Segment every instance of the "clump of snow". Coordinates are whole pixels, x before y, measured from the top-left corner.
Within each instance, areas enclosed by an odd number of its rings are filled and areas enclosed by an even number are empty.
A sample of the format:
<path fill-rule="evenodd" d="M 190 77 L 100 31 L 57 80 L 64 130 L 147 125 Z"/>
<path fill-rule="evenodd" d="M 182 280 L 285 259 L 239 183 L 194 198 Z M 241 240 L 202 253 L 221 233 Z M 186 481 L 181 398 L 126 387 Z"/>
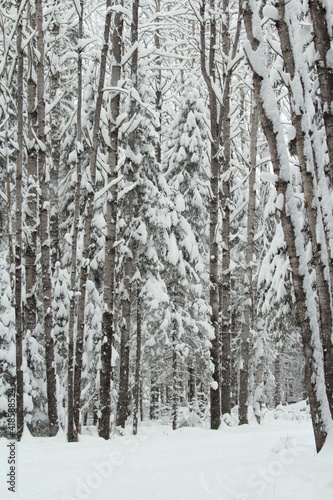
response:
<path fill-rule="evenodd" d="M 265 17 L 273 20 L 276 21 L 279 19 L 279 14 L 277 8 L 272 5 L 265 5 L 263 9 L 263 16 Z"/>

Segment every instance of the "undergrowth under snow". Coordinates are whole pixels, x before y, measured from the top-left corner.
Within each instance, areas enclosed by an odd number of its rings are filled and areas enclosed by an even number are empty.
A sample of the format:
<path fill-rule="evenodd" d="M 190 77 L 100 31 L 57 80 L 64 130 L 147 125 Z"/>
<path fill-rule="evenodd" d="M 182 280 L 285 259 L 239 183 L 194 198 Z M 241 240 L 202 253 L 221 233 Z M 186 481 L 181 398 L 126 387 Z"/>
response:
<path fill-rule="evenodd" d="M 17 447 L 17 476 L 15 493 L 8 491 L 5 478 L 8 467 L 7 439 L 0 439 L 0 499 L 5 500 L 236 500 L 333 500 L 333 436 L 329 436 L 323 450 L 316 456 L 310 420 L 296 408 L 284 408 L 277 412 L 268 412 L 260 426 L 253 419 L 249 425 L 230 427 L 223 423 L 219 431 L 195 427 L 183 427 L 175 431 L 160 422 L 142 422 L 137 436 L 132 436 L 128 427 L 124 436 L 115 435 L 108 441 L 98 438 L 93 428 L 87 429 L 78 443 L 67 443 L 63 433 L 53 438 L 34 438 L 27 432 Z"/>

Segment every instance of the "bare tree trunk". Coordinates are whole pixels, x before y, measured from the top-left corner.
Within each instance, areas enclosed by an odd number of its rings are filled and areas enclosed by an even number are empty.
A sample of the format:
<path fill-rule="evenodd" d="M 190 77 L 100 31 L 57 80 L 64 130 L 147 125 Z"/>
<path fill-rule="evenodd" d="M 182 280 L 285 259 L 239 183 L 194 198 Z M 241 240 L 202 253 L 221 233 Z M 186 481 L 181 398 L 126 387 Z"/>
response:
<path fill-rule="evenodd" d="M 103 96 L 103 92 L 105 77 L 107 56 L 109 48 L 109 36 L 112 12 L 110 8 L 112 4 L 111 0 L 107 0 L 106 4 L 107 10 L 104 29 L 104 42 L 101 57 L 99 78 L 92 136 L 92 148 L 90 160 L 90 174 L 89 179 L 91 187 L 88 193 L 86 207 L 86 214 L 84 228 L 84 236 L 82 256 L 82 264 L 80 272 L 80 290 L 77 319 L 77 328 L 76 349 L 74 373 L 74 423 L 77 431 L 80 421 L 81 395 L 82 364 L 85 324 L 86 283 L 87 283 L 89 268 L 89 250 L 91 235 L 91 231 L 94 208 L 94 188 L 96 179 L 97 159 L 100 129 L 100 120 Z"/>
<path fill-rule="evenodd" d="M 333 69 L 328 60 L 328 55 L 333 42 L 333 33 L 327 22 L 327 12 L 323 0 L 309 0 L 309 7 L 313 25 L 313 35 L 316 52 L 318 55 L 316 62 L 318 76 L 320 89 L 320 98 L 322 105 L 323 118 L 325 126 L 328 151 L 330 162 L 330 178 L 331 188 L 333 185 L 333 108 Z"/>
<path fill-rule="evenodd" d="M 288 176 L 289 166 L 287 148 L 283 141 L 281 130 L 272 118 L 272 112 L 276 116 L 278 109 L 267 75 L 258 74 L 252 66 L 253 74 L 254 93 L 262 127 L 268 142 L 274 172 L 278 179 L 276 183 L 277 194 L 284 202 L 280 209 L 281 221 L 284 233 L 287 251 L 289 258 L 296 301 L 296 308 L 302 337 L 305 360 L 305 366 L 307 389 L 310 404 L 312 421 L 317 451 L 319 452 L 325 442 L 327 431 L 327 422 L 326 417 L 328 409 L 327 398 L 318 389 L 322 382 L 323 376 L 321 362 L 322 353 L 318 344 L 318 331 L 316 331 L 315 320 L 307 309 L 308 300 L 312 291 L 307 288 L 306 277 L 306 271 L 302 265 L 301 256 L 304 262 L 304 251 L 301 255 L 300 243 L 296 247 L 299 237 L 298 222 L 293 213 L 293 207 L 287 212 L 286 204 L 292 203 L 292 192 Z M 256 10 L 256 6 L 253 0 L 249 0 L 244 6 L 244 19 L 247 36 L 251 46 L 246 49 L 254 51 L 262 58 L 260 67 L 265 68 L 262 36 L 257 30 L 254 36 L 251 16 L 255 17 L 254 21 L 256 28 L 260 23 L 259 16 Z M 267 92 L 270 87 L 269 109 L 267 105 Z M 262 92 L 264 87 L 266 92 Z"/>
<path fill-rule="evenodd" d="M 177 412 L 178 408 L 179 390 L 179 384 L 177 371 L 178 365 L 177 361 L 176 344 L 176 324 L 175 321 L 173 325 L 172 348 L 172 429 L 175 430 L 177 429 Z"/>
<path fill-rule="evenodd" d="M 50 239 L 49 226 L 49 199 L 48 178 L 46 158 L 45 110 L 44 79 L 44 46 L 43 15 L 42 0 L 35 0 L 35 10 L 37 33 L 37 49 L 39 56 L 37 60 L 37 115 L 38 125 L 37 129 L 38 143 L 38 156 L 37 156 L 39 172 L 40 202 L 40 207 L 39 211 L 40 219 L 41 260 L 43 295 L 44 324 L 46 369 L 47 393 L 49 425 L 49 432 L 51 437 L 58 432 L 59 427 L 57 411 L 57 392 L 55 366 L 53 327 L 52 298 L 51 267 Z"/>
<path fill-rule="evenodd" d="M 78 35 L 79 46 L 78 47 L 77 74 L 77 103 L 76 126 L 76 180 L 73 221 L 72 238 L 71 272 L 70 281 L 70 287 L 71 291 L 70 300 L 68 344 L 68 367 L 67 396 L 67 438 L 69 442 L 73 442 L 77 441 L 77 430 L 74 424 L 74 336 L 76 308 L 77 274 L 78 231 L 80 218 L 80 192 L 82 176 L 82 79 L 82 49 L 80 42 L 83 37 L 83 24 L 84 4 L 83 0 L 80 0 Z"/>
<path fill-rule="evenodd" d="M 188 367 L 188 373 L 189 377 L 188 384 L 188 400 L 191 404 L 192 403 L 196 402 L 196 382 L 195 373 L 194 362 L 190 362 L 190 364 Z"/>
<path fill-rule="evenodd" d="M 22 289 L 23 285 L 22 272 L 23 257 L 22 240 L 22 189 L 23 151 L 23 81 L 24 55 L 22 47 L 22 22 L 20 18 L 17 28 L 17 73 L 18 77 L 17 88 L 17 138 L 18 148 L 16 164 L 16 205 L 15 210 L 16 230 L 15 253 L 15 311 L 16 333 L 16 432 L 16 436 L 19 441 L 22 437 L 24 425 L 23 378 L 23 322 L 22 299 Z M 21 1 L 18 1 L 18 9 L 19 11 Z"/>
<path fill-rule="evenodd" d="M 158 418 L 159 402 L 159 389 L 156 383 L 152 380 L 151 382 L 150 397 L 150 420 L 154 420 Z"/>
<path fill-rule="evenodd" d="M 127 195 L 124 204 L 124 218 L 126 222 L 127 230 L 125 236 L 127 240 L 127 255 L 125 255 L 123 284 L 124 290 L 122 300 L 122 310 L 123 320 L 121 326 L 120 372 L 119 385 L 119 393 L 117 411 L 117 425 L 124 427 L 128 413 L 128 393 L 129 371 L 129 343 L 131 331 L 132 288 L 133 266 L 133 245 L 131 231 L 133 216 L 133 211 L 134 193 L 132 188 Z M 130 151 L 130 155 L 125 162 L 125 176 L 128 186 L 133 185 L 135 164 L 132 159 L 136 149 L 136 128 L 129 133 L 127 147 Z M 133 0 L 132 9 L 131 38 L 132 48 L 138 43 L 138 18 L 139 0 Z M 133 52 L 131 59 L 131 76 L 133 89 L 137 87 L 138 57 L 137 46 Z M 133 96 L 130 103 L 129 118 L 129 122 L 133 123 L 136 116 L 136 110 L 137 104 Z"/>
<path fill-rule="evenodd" d="M 251 338 L 250 332 L 252 325 L 253 296 L 252 291 L 253 283 L 252 270 L 254 251 L 255 218 L 256 186 L 255 182 L 256 174 L 256 159 L 257 139 L 259 119 L 257 108 L 255 105 L 252 110 L 251 118 L 250 157 L 250 171 L 248 188 L 249 194 L 247 216 L 247 236 L 245 261 L 246 269 L 244 299 L 245 297 L 244 312 L 244 318 L 242 327 L 241 342 L 241 355 L 239 401 L 239 424 L 245 424 L 249 422 L 247 416 L 248 408 L 249 363 Z"/>
<path fill-rule="evenodd" d="M 230 413 L 231 409 L 231 311 L 230 260 L 230 169 L 231 149 L 230 126 L 230 94 L 231 72 L 227 70 L 230 52 L 230 37 L 229 0 L 223 0 L 222 8 L 223 12 L 222 30 L 223 66 L 223 100 L 220 119 L 222 123 L 221 129 L 222 137 L 220 140 L 223 145 L 223 152 L 221 166 L 221 184 L 220 199 L 222 215 L 222 243 L 221 290 L 221 295 L 220 300 L 221 306 L 220 310 L 221 336 L 222 355 L 221 356 L 221 376 L 222 402 L 221 404 L 222 414 Z"/>
<path fill-rule="evenodd" d="M 322 244 L 326 245 L 324 240 L 322 243 L 317 239 L 318 229 L 322 223 L 315 176 L 314 155 L 308 154 L 311 150 L 311 141 L 307 130 L 303 130 L 303 112 L 294 106 L 295 99 L 299 100 L 299 93 L 304 91 L 302 75 L 300 75 L 301 85 L 295 97 L 292 85 L 288 87 L 291 106 L 291 120 L 296 132 L 296 144 L 305 198 L 305 208 L 306 212 L 314 265 L 316 273 L 316 284 L 318 296 L 320 319 L 320 329 L 324 355 L 324 363 L 326 390 L 329 402 L 331 415 L 333 419 L 333 347 L 331 339 L 332 325 L 332 303 L 329 283 L 325 276 L 325 268 L 328 264 L 327 260 L 323 262 Z M 280 3 L 278 9 L 280 16 L 276 23 L 279 35 L 282 52 L 287 71 L 293 82 L 296 75 L 296 70 L 292 44 L 289 34 L 288 26 L 284 19 L 285 15 L 285 4 Z M 329 249 L 324 252 L 329 254 Z"/>
<path fill-rule="evenodd" d="M 162 73 L 161 69 L 162 61 L 160 55 L 156 59 L 157 74 L 156 79 L 156 111 L 159 117 L 159 120 L 156 129 L 159 139 L 156 146 L 156 159 L 159 165 L 160 164 L 162 155 L 161 150 L 161 141 L 162 119 L 162 107 L 163 103 L 162 96 Z M 160 31 L 158 27 L 156 27 L 154 41 L 157 52 L 160 52 L 161 46 L 160 36 Z M 161 6 L 160 4 L 160 0 L 155 0 L 156 10 L 155 9 L 156 14 L 160 13 Z M 160 19 L 157 15 L 156 22 L 159 23 Z"/>
<path fill-rule="evenodd" d="M 59 110 L 59 103 L 52 107 L 50 114 L 50 153 L 51 158 L 50 167 L 50 185 L 49 189 L 50 201 L 50 210 L 49 214 L 50 220 L 51 259 L 51 265 L 52 273 L 54 273 L 56 262 L 60 259 L 59 236 L 59 182 L 60 154 L 61 150 L 60 137 L 61 132 L 59 128 L 60 115 Z M 60 72 L 60 68 L 56 67 L 51 67 L 49 80 L 50 90 L 50 99 L 51 105 L 56 101 L 57 94 L 61 92 Z M 60 30 L 58 21 L 55 19 L 52 31 L 52 35 L 56 40 L 59 35 Z M 59 42 L 57 39 L 54 43 L 53 49 L 59 56 Z M 56 6 L 57 0 L 54 1 Z"/>
<path fill-rule="evenodd" d="M 275 406 L 277 406 L 282 403 L 281 379 L 281 351 L 277 351 L 276 353 L 275 364 L 275 371 L 274 375 L 275 379 L 275 383 L 274 402 Z"/>
<path fill-rule="evenodd" d="M 136 350 L 135 377 L 134 394 L 134 399 L 133 422 L 133 434 L 136 435 L 137 433 L 140 408 L 140 391 L 141 385 L 140 381 L 141 369 L 141 356 L 142 334 L 142 321 L 141 312 L 140 293 L 138 290 L 137 297 L 137 334 L 136 343 L 137 341 Z"/>
<path fill-rule="evenodd" d="M 36 261 L 37 231 L 38 221 L 37 223 L 38 200 L 37 188 L 38 182 L 37 159 L 37 144 L 36 140 L 37 128 L 37 117 L 36 98 L 37 92 L 35 56 L 35 38 L 30 40 L 28 47 L 28 65 L 27 88 L 27 110 L 28 126 L 27 135 L 28 139 L 27 144 L 27 173 L 28 175 L 27 188 L 29 195 L 27 199 L 27 209 L 25 217 L 28 234 L 25 250 L 26 295 L 24 313 L 25 327 L 28 335 L 35 335 L 37 321 L 36 276 L 37 276 Z M 29 24 L 32 31 L 35 29 L 35 16 L 29 12 Z"/>
<path fill-rule="evenodd" d="M 118 129 L 116 122 L 120 112 L 120 95 L 119 92 L 111 98 L 111 118 L 109 124 L 109 136 L 110 140 L 109 153 L 109 169 L 107 179 L 108 185 L 112 183 L 108 196 L 107 205 L 107 231 L 105 245 L 104 302 L 104 309 L 102 322 L 103 340 L 101 352 L 100 393 L 100 406 L 101 416 L 99 422 L 99 435 L 105 439 L 109 439 L 110 431 L 111 397 L 111 366 L 112 346 L 115 329 L 114 304 L 115 282 L 116 248 L 115 250 L 117 215 L 117 199 L 116 176 L 115 172 L 118 161 Z M 113 29 L 112 48 L 113 60 L 111 80 L 111 87 L 119 87 L 119 82 L 121 78 L 121 49 L 123 24 L 121 12 L 116 12 L 115 16 Z"/>
<path fill-rule="evenodd" d="M 218 256 L 219 250 L 217 242 L 219 197 L 219 180 L 220 176 L 219 153 L 219 145 L 220 133 L 218 113 L 218 101 L 213 86 L 215 79 L 216 25 L 215 12 L 215 0 L 210 0 L 209 7 L 211 11 L 210 26 L 210 40 L 208 60 L 207 65 L 206 44 L 206 23 L 205 19 L 206 13 L 206 1 L 203 0 L 200 8 L 201 24 L 200 28 L 201 62 L 201 71 L 209 92 L 210 125 L 211 133 L 211 176 L 210 180 L 211 198 L 209 209 L 210 219 L 209 239 L 210 253 L 210 293 L 211 321 L 214 331 L 214 337 L 211 342 L 212 346 L 210 351 L 212 362 L 214 367 L 213 378 L 213 382 L 210 391 L 211 417 L 211 429 L 218 429 L 221 421 L 220 356 L 219 306 L 219 287 Z"/>

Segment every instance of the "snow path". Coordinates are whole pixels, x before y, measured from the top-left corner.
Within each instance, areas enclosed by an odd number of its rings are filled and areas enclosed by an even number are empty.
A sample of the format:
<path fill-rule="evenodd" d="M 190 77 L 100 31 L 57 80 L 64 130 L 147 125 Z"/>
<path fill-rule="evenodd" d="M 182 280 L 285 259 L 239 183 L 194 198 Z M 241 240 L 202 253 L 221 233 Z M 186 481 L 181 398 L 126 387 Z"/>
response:
<path fill-rule="evenodd" d="M 314 444 L 310 422 L 281 421 L 268 421 L 262 427 L 255 424 L 231 428 L 225 426 L 218 431 L 196 428 L 182 428 L 174 432 L 167 425 L 144 423 L 137 436 L 114 437 L 108 442 L 93 436 L 85 435 L 80 437 L 80 443 L 66 443 L 64 436 L 59 434 L 56 438 L 33 438 L 28 435 L 17 445 L 17 492 L 8 492 L 5 477 L 9 467 L 7 463 L 8 455 L 7 440 L 0 438 L 0 500 L 74 500 L 244 500 L 333 500 L 333 438 L 329 440 L 320 454 L 315 457 Z"/>

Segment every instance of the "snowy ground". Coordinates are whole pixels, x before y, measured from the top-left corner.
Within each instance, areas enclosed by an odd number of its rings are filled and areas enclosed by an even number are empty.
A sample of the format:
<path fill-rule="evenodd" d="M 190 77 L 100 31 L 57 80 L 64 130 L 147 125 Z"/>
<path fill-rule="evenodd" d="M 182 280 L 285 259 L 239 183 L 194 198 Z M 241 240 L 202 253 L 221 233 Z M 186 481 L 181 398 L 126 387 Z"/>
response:
<path fill-rule="evenodd" d="M 310 420 L 273 419 L 273 415 L 267 414 L 262 427 L 253 422 L 248 426 L 228 427 L 224 424 L 219 431 L 186 427 L 173 431 L 167 426 L 160 424 L 143 423 L 137 436 L 114 437 L 108 442 L 91 435 L 82 435 L 79 443 L 67 443 L 63 434 L 53 438 L 36 438 L 26 435 L 20 443 L 16 443 L 16 493 L 8 492 L 5 475 L 9 472 L 7 439 L 0 439 L 0 500 L 79 500 L 83 499 L 102 500 L 316 500 L 333 500 L 333 436 L 329 439 L 321 453 L 316 456 Z"/>

